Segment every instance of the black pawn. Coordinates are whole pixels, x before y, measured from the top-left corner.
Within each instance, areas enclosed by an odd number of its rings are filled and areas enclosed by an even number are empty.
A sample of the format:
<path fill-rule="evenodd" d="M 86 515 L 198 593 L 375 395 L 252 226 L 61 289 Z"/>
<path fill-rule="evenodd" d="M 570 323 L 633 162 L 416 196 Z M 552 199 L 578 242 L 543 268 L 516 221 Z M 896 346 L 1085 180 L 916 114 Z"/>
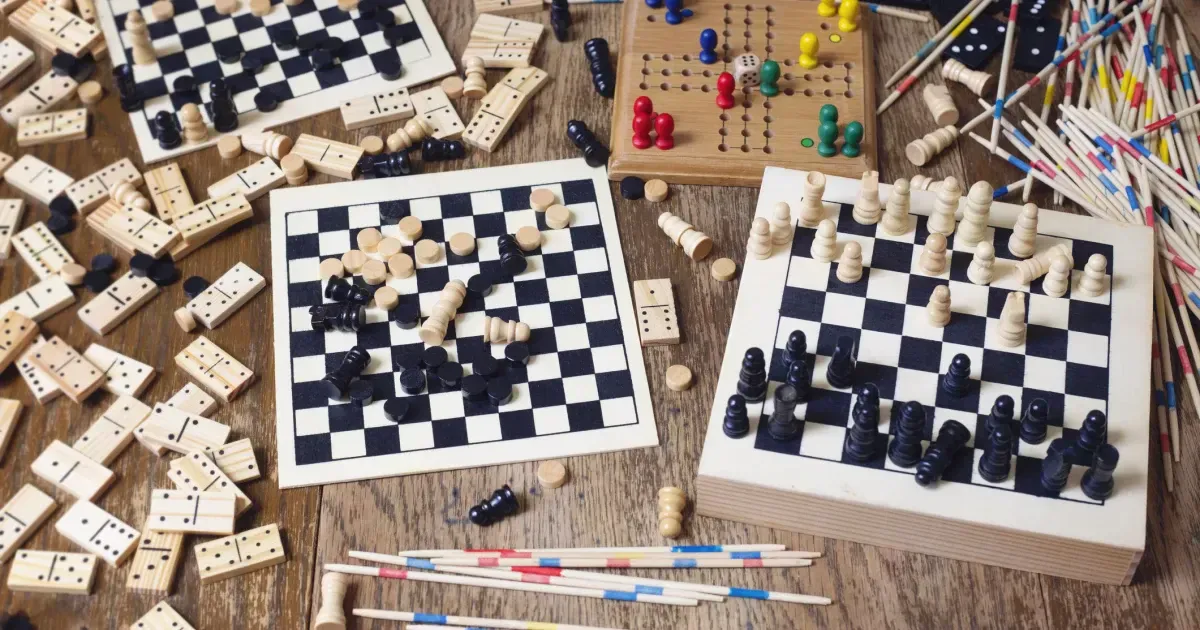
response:
<path fill-rule="evenodd" d="M 794 417 L 794 411 L 798 401 L 795 389 L 785 384 L 776 388 L 774 394 L 774 408 L 768 422 L 768 430 L 772 437 L 778 440 L 789 440 L 795 437 L 799 432 L 800 424 Z"/>
<path fill-rule="evenodd" d="M 856 362 L 854 339 L 848 336 L 840 336 L 837 341 L 826 373 L 827 381 L 832 387 L 839 389 L 849 388 L 852 384 Z"/>
<path fill-rule="evenodd" d="M 799 330 L 795 330 L 790 333 L 783 352 L 783 362 L 785 367 L 789 366 L 794 362 L 805 358 L 807 354 L 807 344 L 806 337 L 803 331 Z"/>
<path fill-rule="evenodd" d="M 1047 403 L 1044 399 L 1036 398 L 1030 404 L 1026 410 L 1021 423 L 1020 436 L 1023 441 L 1030 444 L 1039 444 L 1046 439 L 1049 412 Z"/>
<path fill-rule="evenodd" d="M 155 132 L 154 134 L 160 147 L 165 150 L 170 150 L 179 147 L 182 143 L 182 137 L 176 123 L 173 115 L 169 112 L 164 110 L 158 112 L 155 116 L 153 121 Z"/>
<path fill-rule="evenodd" d="M 745 399 L 741 395 L 735 394 L 730 397 L 728 401 L 723 424 L 723 431 L 728 437 L 735 438 L 739 438 L 745 436 L 749 430 L 749 422 Z"/>
<path fill-rule="evenodd" d="M 506 377 L 497 377 L 489 382 L 486 390 L 489 403 L 495 407 L 499 407 L 504 405 L 511 401 L 513 392 L 512 385 Z"/>
<path fill-rule="evenodd" d="M 350 302 L 361 305 L 366 305 L 372 298 L 371 292 L 364 288 L 356 286 L 352 284 L 343 278 L 331 277 L 326 285 L 324 294 L 326 298 L 339 302 Z"/>
<path fill-rule="evenodd" d="M 943 391 L 953 397 L 960 398 L 966 396 L 969 390 L 971 365 L 970 357 L 961 353 L 954 356 L 948 369 L 942 380 L 942 387 Z"/>
<path fill-rule="evenodd" d="M 845 455 L 853 461 L 862 462 L 869 461 L 877 455 L 876 446 L 878 433 L 879 409 L 880 404 L 878 391 L 875 385 L 868 383 L 859 388 L 855 405 L 852 414 L 852 425 L 847 434 L 845 445 Z"/>
<path fill-rule="evenodd" d="M 613 98 L 615 89 L 615 75 L 612 64 L 608 42 L 602 38 L 593 38 L 584 43 L 584 51 L 589 63 L 589 68 L 592 76 L 594 88 L 597 93 L 607 98 Z"/>
<path fill-rule="evenodd" d="M 434 138 L 425 138 L 421 144 L 421 159 L 426 162 L 443 161 L 455 159 L 460 159 L 465 157 L 465 147 L 461 141 L 453 140 L 445 140 Z"/>
<path fill-rule="evenodd" d="M 1107 423 L 1105 414 L 1098 410 L 1093 410 L 1088 413 L 1079 432 L 1076 445 L 1085 457 L 1089 457 L 1099 449 L 1107 440 Z"/>
<path fill-rule="evenodd" d="M 1085 495 L 1094 500 L 1105 500 L 1111 496 L 1114 488 L 1113 473 L 1118 463 L 1119 453 L 1117 449 L 1108 443 L 1099 447 L 1091 466 L 1084 474 L 1081 481 L 1081 488 Z"/>
<path fill-rule="evenodd" d="M 1013 398 L 1007 395 L 1000 395 L 994 402 L 987 423 L 987 427 L 989 434 L 995 430 L 999 424 L 1010 425 L 1014 418 L 1015 410 L 1015 404 Z"/>
<path fill-rule="evenodd" d="M 583 152 L 587 164 L 595 168 L 606 164 L 609 157 L 609 149 L 600 142 L 584 122 L 576 120 L 570 120 L 567 127 L 567 134 L 575 146 Z"/>
<path fill-rule="evenodd" d="M 551 25 L 557 41 L 562 42 L 568 41 L 570 37 L 571 18 L 568 0 L 551 0 L 550 15 Z"/>
<path fill-rule="evenodd" d="M 209 111 L 215 130 L 221 133 L 227 133 L 237 129 L 239 121 L 229 88 L 222 79 L 216 79 L 210 82 L 210 96 Z"/>
<path fill-rule="evenodd" d="M 359 162 L 359 168 L 365 177 L 396 177 L 410 175 L 414 171 L 411 157 L 407 151 L 401 151 L 390 153 L 384 153 L 373 156 L 364 156 Z"/>
<path fill-rule="evenodd" d="M 497 244 L 500 260 L 501 269 L 509 276 L 516 276 L 527 269 L 527 264 L 524 253 L 518 245 L 514 236 L 510 234 L 504 234 L 497 237 Z"/>
<path fill-rule="evenodd" d="M 1013 436 L 1011 426 L 1007 424 L 997 424 L 991 431 L 985 453 L 979 462 L 978 469 L 981 476 L 986 480 L 994 483 L 1002 481 L 1007 478 L 1011 469 L 1011 461 L 1013 450 Z"/>
<path fill-rule="evenodd" d="M 741 394 L 748 402 L 759 402 L 764 400 L 767 388 L 767 376 L 764 356 L 762 350 L 758 348 L 750 348 L 745 352 L 740 372 L 737 387 L 737 393 Z"/>
<path fill-rule="evenodd" d="M 1041 483 L 1044 489 L 1052 493 L 1060 492 L 1066 486 L 1072 465 L 1068 456 L 1068 445 L 1064 439 L 1059 438 L 1052 441 L 1048 446 L 1046 455 L 1042 461 L 1041 472 Z"/>
<path fill-rule="evenodd" d="M 922 443 L 926 421 L 925 409 L 919 402 L 909 401 L 900 408 L 900 416 L 895 437 L 888 446 L 888 457 L 894 464 L 903 468 L 915 466 L 922 456 Z"/>
<path fill-rule="evenodd" d="M 935 441 L 929 447 L 917 465 L 915 479 L 918 484 L 924 486 L 932 485 L 939 479 L 952 462 L 956 452 L 970 439 L 970 432 L 963 424 L 954 420 L 948 420 L 941 428 Z"/>
<path fill-rule="evenodd" d="M 134 79 L 132 67 L 128 64 L 122 64 L 113 68 L 113 77 L 115 86 L 119 94 L 121 109 L 127 113 L 140 110 L 144 103 Z"/>
<path fill-rule="evenodd" d="M 787 384 L 795 388 L 797 392 L 798 401 L 802 403 L 807 402 L 810 389 L 810 381 L 807 360 L 803 357 L 789 364 L 785 379 Z"/>
<path fill-rule="evenodd" d="M 508 485 L 504 485 L 501 489 L 494 491 L 490 498 L 483 501 L 470 509 L 468 517 L 472 523 L 483 526 L 491 525 L 516 512 L 519 508 L 519 503 L 515 494 Z"/>

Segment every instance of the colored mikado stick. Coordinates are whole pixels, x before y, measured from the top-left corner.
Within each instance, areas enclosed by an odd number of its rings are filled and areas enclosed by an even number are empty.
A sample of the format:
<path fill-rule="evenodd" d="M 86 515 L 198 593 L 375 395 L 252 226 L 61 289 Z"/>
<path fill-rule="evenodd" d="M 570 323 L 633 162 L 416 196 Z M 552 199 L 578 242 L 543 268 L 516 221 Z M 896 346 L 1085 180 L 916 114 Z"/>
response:
<path fill-rule="evenodd" d="M 1174 486 L 1173 466 L 1169 428 L 1169 421 L 1166 400 L 1160 366 L 1160 346 L 1156 329 L 1152 349 L 1152 360 L 1151 364 L 1152 372 L 1153 397 L 1158 418 L 1159 437 L 1162 460 L 1164 479 L 1168 492 L 1173 494 Z"/>
<path fill-rule="evenodd" d="M 604 568 L 609 569 L 640 569 L 651 568 L 674 569 L 710 568 L 790 568 L 812 566 L 812 560 L 806 559 L 701 559 L 643 558 L 537 558 L 475 558 L 458 556 L 429 560 L 436 566 L 520 567 Z"/>
<path fill-rule="evenodd" d="M 1005 36 L 1005 42 L 1001 57 L 1001 68 L 996 90 L 996 99 L 994 107 L 993 120 L 990 136 L 991 145 L 998 145 L 1001 127 L 1000 119 L 1005 108 L 1003 97 L 1007 86 L 1008 76 L 1012 60 L 1012 49 L 1015 41 L 1016 23 L 1020 0 L 1011 0 Z"/>
<path fill-rule="evenodd" d="M 545 567 L 512 567 L 510 571 L 553 576 L 575 577 L 624 584 L 634 584 L 641 583 L 664 587 L 670 587 L 730 597 L 815 605 L 828 605 L 833 602 L 830 598 L 818 596 L 714 585 L 657 579 L 614 574 Z"/>
<path fill-rule="evenodd" d="M 527 559 L 556 558 L 606 559 L 619 560 L 642 559 L 665 560 L 698 560 L 721 559 L 748 560 L 783 559 L 810 559 L 822 557 L 821 552 L 803 551 L 785 551 L 760 551 L 730 552 L 660 553 L 634 552 L 616 552 L 608 554 L 579 554 L 563 553 L 557 554 L 541 552 L 502 552 L 491 554 L 447 554 L 443 556 L 433 556 L 433 558 L 461 558 L 465 557 L 482 559 L 493 558 L 523 558 Z"/>
<path fill-rule="evenodd" d="M 383 567 L 373 567 L 339 564 L 325 564 L 326 571 L 391 579 L 442 583 L 520 591 L 622 601 L 682 606 L 696 606 L 699 602 L 693 599 L 604 590 L 522 583 L 439 573 L 428 573 Z"/>
<path fill-rule="evenodd" d="M 412 624 L 426 624 L 422 627 L 434 627 L 440 630 L 455 626 L 469 626 L 479 628 L 522 630 L 624 630 L 622 629 L 601 627 L 515 620 L 481 618 L 402 611 L 356 608 L 351 611 L 354 616 L 366 618 L 406 622 L 410 622 L 409 628 L 419 627 Z"/>
<path fill-rule="evenodd" d="M 1043 102 L 1039 118 L 1044 124 L 1047 120 L 1051 111 L 1059 75 L 1057 69 L 1050 74 L 1044 95 Z M 1066 46 L 1066 34 L 1069 23 L 1069 16 L 1070 10 L 1069 6 L 1065 6 L 1060 21 L 1060 28 L 1056 45 L 1055 57 L 1060 55 Z M 1028 202 L 1031 194 L 1033 178 L 1028 176 L 1024 181 L 1022 192 L 1022 202 Z"/>
<path fill-rule="evenodd" d="M 1177 112 L 1156 120 L 1133 132 L 1129 135 L 1133 139 L 1139 139 L 1147 134 L 1172 124 L 1182 119 L 1193 115 L 1200 112 L 1200 103 L 1183 109 Z"/>
<path fill-rule="evenodd" d="M 987 140 L 973 133 L 968 134 L 982 146 L 1027 174 L 1030 174 L 1046 185 L 1062 193 L 1066 198 L 1070 199 L 1089 212 L 1095 214 L 1102 213 L 1095 206 L 1061 184 L 1056 182 L 1045 174 L 1021 160 L 999 146 L 992 147 Z"/>
<path fill-rule="evenodd" d="M 885 82 L 885 88 L 889 88 L 897 82 L 907 71 L 926 58 L 951 31 L 976 7 L 985 0 L 971 0 L 932 37 L 904 64 Z"/>
<path fill-rule="evenodd" d="M 895 8 L 867 2 L 866 6 L 870 12 L 923 23 L 929 22 L 929 16 L 924 14 Z"/>
<path fill-rule="evenodd" d="M 411 550 L 400 551 L 399 555 L 411 558 L 423 558 L 442 557 L 463 554 L 497 557 L 536 557 L 545 556 L 568 557 L 607 555 L 617 555 L 623 553 L 653 553 L 657 554 L 739 552 L 769 552 L 786 550 L 786 546 L 778 544 L 742 544 L 738 545 L 695 545 L 627 547 L 535 548 L 499 548 L 495 549 L 481 548 Z M 524 556 L 517 554 L 530 554 Z"/>
<path fill-rule="evenodd" d="M 1032 177 L 1027 177 L 993 189 L 993 200 L 998 200 L 1011 193 L 1016 191 L 1019 187 L 1023 186 L 1026 181 L 1032 181 Z"/>

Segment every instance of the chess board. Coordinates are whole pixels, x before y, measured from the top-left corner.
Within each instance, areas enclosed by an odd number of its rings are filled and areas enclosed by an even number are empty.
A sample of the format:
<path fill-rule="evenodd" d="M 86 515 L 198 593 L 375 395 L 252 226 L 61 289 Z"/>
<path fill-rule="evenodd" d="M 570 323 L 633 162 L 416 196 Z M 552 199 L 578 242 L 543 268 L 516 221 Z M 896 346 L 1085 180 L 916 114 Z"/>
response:
<path fill-rule="evenodd" d="M 837 17 L 823 18 L 817 14 L 817 2 L 810 0 L 768 3 L 730 4 L 720 0 L 691 0 L 684 5 L 695 14 L 677 26 L 664 21 L 665 8 L 651 8 L 641 1 L 624 2 L 611 140 L 610 176 L 616 180 L 629 175 L 660 178 L 672 183 L 757 186 L 767 164 L 851 177 L 875 168 L 878 144 L 876 137 L 872 16 L 863 8 L 856 32 L 840 33 Z M 780 64 L 779 96 L 764 98 L 756 87 L 736 87 L 734 109 L 722 110 L 715 104 L 717 76 L 726 71 L 734 73 L 734 58 L 747 53 Z M 818 111 L 827 103 L 839 109 L 839 134 L 851 120 L 863 123 L 865 132 L 859 157 L 822 157 L 817 153 Z M 653 100 L 655 113 L 671 113 L 675 123 L 675 148 L 665 151 L 656 148 L 638 149 L 632 145 L 633 102 L 643 95 Z M 818 67 L 807 71 L 797 65 L 799 38 L 809 31 L 819 38 Z M 701 32 L 710 27 L 718 33 L 718 63 L 704 64 L 699 59 Z"/>
<path fill-rule="evenodd" d="M 114 65 L 131 62 L 140 95 L 145 99 L 145 107 L 129 114 L 143 161 L 153 163 L 214 144 L 222 135 L 213 129 L 204 104 L 209 102 L 208 82 L 222 77 L 231 89 L 241 125 L 232 133 L 258 131 L 337 108 L 342 101 L 435 80 L 454 72 L 454 64 L 422 0 L 375 0 L 379 6 L 394 13 L 404 42 L 394 47 L 388 44 L 378 24 L 361 16 L 357 9 L 347 12 L 338 8 L 336 0 L 306 0 L 292 7 L 279 0 L 271 0 L 272 11 L 261 18 L 250 13 L 249 0 L 242 0 L 232 15 L 221 15 L 214 9 L 214 0 L 174 0 L 175 17 L 156 23 L 149 9 L 154 0 L 97 0 L 98 21 L 112 52 Z M 204 143 L 186 143 L 171 151 L 160 148 L 152 132 L 154 115 L 161 111 L 176 113 L 188 102 L 198 103 L 211 133 Z M 317 32 L 343 40 L 339 62 L 332 70 L 316 71 L 307 57 L 296 49 L 282 50 L 274 45 L 270 33 L 288 23 L 300 35 Z M 133 9 L 142 9 L 158 59 L 155 64 L 132 65 L 132 52 L 124 31 L 125 16 Z M 233 40 L 245 53 L 263 60 L 262 70 L 253 74 L 243 71 L 241 63 L 225 64 L 218 59 L 213 44 Z M 386 81 L 379 73 L 375 62 L 388 56 L 401 60 L 405 74 L 398 81 Z M 276 95 L 281 104 L 269 113 L 256 110 L 254 98 L 262 90 Z M 193 76 L 199 91 L 175 94 L 173 86 L 176 77 Z"/>
<path fill-rule="evenodd" d="M 657 435 L 609 187 L 603 169 L 593 169 L 580 159 L 276 190 L 271 197 L 279 466 L 281 488 L 565 456 L 657 445 Z M 543 246 L 527 254 L 528 269 L 510 280 L 497 280 L 493 291 L 482 299 L 468 295 L 441 345 L 469 373 L 473 359 L 488 353 L 502 359 L 505 346 L 482 341 L 484 316 L 523 321 L 532 328 L 528 365 L 506 367 L 514 391 L 512 401 L 499 407 L 465 401 L 457 387 L 448 389 L 432 378 L 426 392 L 410 398 L 410 411 L 402 425 L 388 421 L 382 412 L 385 400 L 401 395 L 399 359 L 425 349 L 416 329 L 405 330 L 388 321 L 388 313 L 373 306 L 367 309 L 366 325 L 356 332 L 313 332 L 308 308 L 323 301 L 318 266 L 322 259 L 342 256 L 362 228 L 377 227 L 387 236 L 399 237 L 411 257 L 413 248 L 394 224 L 381 225 L 380 210 L 386 205 L 422 219 L 423 237 L 444 245 L 451 235 L 464 232 L 477 236 L 477 251 L 463 258 L 450 252 L 434 265 L 417 262 L 415 276 L 386 280 L 407 301 L 418 300 L 423 314 L 428 316 L 446 281 L 486 273 L 501 278 L 496 237 L 532 224 L 543 230 Z M 362 377 L 374 385 L 374 403 L 362 408 L 326 399 L 315 386 L 355 344 L 367 348 L 372 358 Z M 548 230 L 542 213 L 530 209 L 529 194 L 535 188 L 550 188 L 574 215 L 569 229 Z"/>
<path fill-rule="evenodd" d="M 988 286 L 975 285 L 965 277 L 974 248 L 950 241 L 948 271 L 933 278 L 920 270 L 919 259 L 935 194 L 914 190 L 909 231 L 898 238 L 852 220 L 852 208 L 859 190 L 859 181 L 828 176 L 824 198 L 826 217 L 837 221 L 838 253 L 849 240 L 862 244 L 864 275 L 857 284 L 845 284 L 836 279 L 836 263 L 817 263 L 809 252 L 816 230 L 797 226 L 792 242 L 765 259 L 746 261 L 697 478 L 698 513 L 967 560 L 1106 583 L 1128 584 L 1144 550 L 1147 501 L 1153 248 L 1151 229 L 1042 210 L 1038 223 L 1037 252 L 1062 242 L 1070 245 L 1075 263 L 1071 290 L 1062 298 L 1047 297 L 1039 280 L 1023 285 L 1006 245 L 1020 207 L 998 202 L 991 207 L 987 236 L 996 248 L 995 280 Z M 1054 495 L 1040 486 L 1041 463 L 1053 438 L 1075 441 L 1085 415 L 1095 408 L 1108 414 L 1108 441 L 1121 452 L 1112 497 L 1093 502 L 1079 489 L 1086 462 L 1075 461 L 1066 489 Z M 926 410 L 925 445 L 950 418 L 965 424 L 973 435 L 935 486 L 923 488 L 913 480 L 915 469 L 896 467 L 883 453 L 898 423 L 899 408 L 907 401 L 919 401 Z M 1051 427 L 1042 443 L 1017 442 L 1009 476 L 998 484 L 983 480 L 976 468 L 986 446 L 985 423 L 994 400 L 1009 394 L 1023 411 L 1036 397 L 1049 402 Z M 832 388 L 825 375 L 837 337 L 850 335 L 858 344 L 854 387 L 873 382 L 880 390 L 879 456 L 857 464 L 843 454 L 854 399 L 853 390 Z M 791 441 L 776 441 L 766 429 L 774 389 L 784 380 L 781 351 L 793 329 L 807 334 L 812 385 L 807 403 L 796 408 L 802 431 Z M 736 388 L 742 356 L 749 347 L 760 347 L 770 359 L 767 402 L 750 405 L 751 432 L 738 440 L 726 436 L 722 429 L 725 406 Z M 779 200 L 798 208 L 803 172 L 768 167 L 755 213 L 766 218 Z M 1019 348 L 1002 347 L 995 334 L 1005 297 L 1012 290 L 1027 294 L 1027 339 Z M 1090 254 L 1107 256 L 1110 290 L 1092 299 L 1073 289 Z M 958 352 L 972 358 L 971 392 L 959 400 L 940 391 L 940 377 Z M 930 327 L 925 309 L 931 293 L 938 285 L 949 285 L 953 317 L 946 328 Z M 892 187 L 881 184 L 885 201 Z M 1019 437 L 1019 414 L 1012 427 Z"/>

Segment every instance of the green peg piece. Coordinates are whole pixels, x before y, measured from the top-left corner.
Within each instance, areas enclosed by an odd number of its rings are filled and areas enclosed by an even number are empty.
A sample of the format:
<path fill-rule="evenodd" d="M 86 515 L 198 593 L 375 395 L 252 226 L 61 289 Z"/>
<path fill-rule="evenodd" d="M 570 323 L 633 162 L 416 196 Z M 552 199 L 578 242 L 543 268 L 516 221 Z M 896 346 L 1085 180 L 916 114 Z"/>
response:
<path fill-rule="evenodd" d="M 833 157 L 838 153 L 835 144 L 838 134 L 838 128 L 836 123 L 826 121 L 819 125 L 817 134 L 819 139 L 817 150 L 822 157 Z"/>
<path fill-rule="evenodd" d="M 820 123 L 829 122 L 836 124 L 838 123 L 839 112 L 836 106 L 831 104 L 826 104 L 821 107 L 818 115 L 818 119 Z"/>
<path fill-rule="evenodd" d="M 776 97 L 779 93 L 779 89 L 777 85 L 780 75 L 780 68 L 778 63 L 773 60 L 767 60 L 761 65 L 760 76 L 760 93 L 766 97 Z"/>
<path fill-rule="evenodd" d="M 844 143 L 841 152 L 845 157 L 854 158 L 860 156 L 860 146 L 864 133 L 863 125 L 857 121 L 853 121 L 846 125 L 844 133 Z"/>

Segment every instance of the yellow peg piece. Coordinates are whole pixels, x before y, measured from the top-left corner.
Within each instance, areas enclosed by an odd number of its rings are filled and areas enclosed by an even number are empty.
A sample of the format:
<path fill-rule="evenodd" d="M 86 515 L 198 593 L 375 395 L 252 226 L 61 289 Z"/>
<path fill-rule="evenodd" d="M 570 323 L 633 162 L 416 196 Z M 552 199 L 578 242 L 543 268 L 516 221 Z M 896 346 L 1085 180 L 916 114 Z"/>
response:
<path fill-rule="evenodd" d="M 845 33 L 857 31 L 858 27 L 858 21 L 859 17 L 858 10 L 858 0 L 842 0 L 841 4 L 838 10 L 839 19 L 838 24 L 839 30 Z"/>
<path fill-rule="evenodd" d="M 834 0 L 820 0 L 817 10 L 819 15 L 823 17 L 831 17 L 837 14 L 837 8 Z"/>
<path fill-rule="evenodd" d="M 816 68 L 818 64 L 817 54 L 819 49 L 819 41 L 816 35 L 810 32 L 802 35 L 799 41 L 800 55 L 799 54 L 798 64 L 801 68 L 808 69 Z"/>

